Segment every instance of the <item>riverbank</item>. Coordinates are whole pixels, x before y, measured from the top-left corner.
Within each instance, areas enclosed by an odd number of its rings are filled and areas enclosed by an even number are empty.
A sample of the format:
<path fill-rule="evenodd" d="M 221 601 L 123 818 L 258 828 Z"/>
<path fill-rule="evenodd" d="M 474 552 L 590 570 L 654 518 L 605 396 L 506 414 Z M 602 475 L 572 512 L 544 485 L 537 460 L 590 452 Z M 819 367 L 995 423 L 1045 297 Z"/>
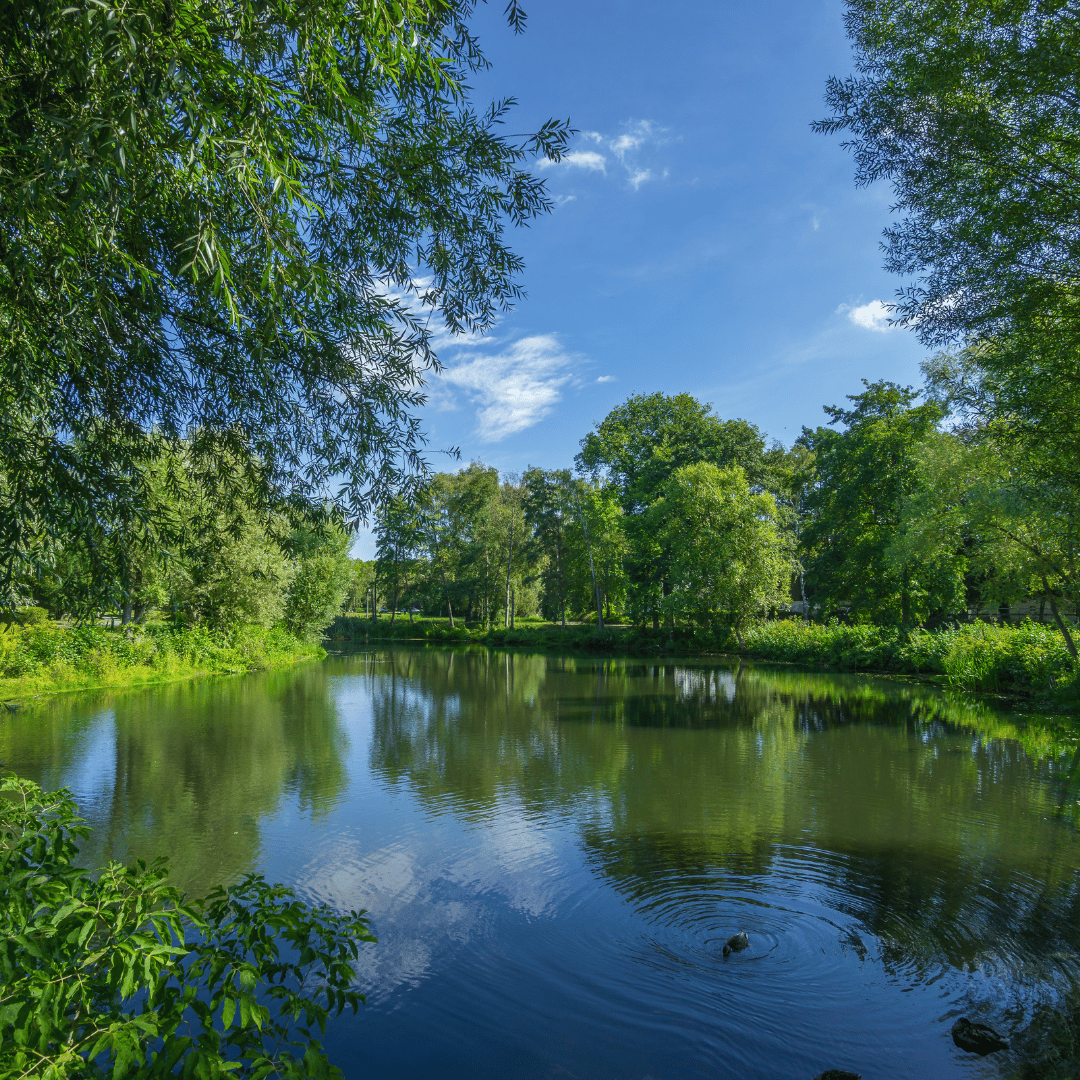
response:
<path fill-rule="evenodd" d="M 321 646 L 297 639 L 282 629 L 245 626 L 216 630 L 199 627 L 176 629 L 165 625 L 111 629 L 94 625 L 66 627 L 43 621 L 30 625 L 13 625 L 0 633 L 0 702 L 10 702 L 58 692 L 152 684 L 203 675 L 236 674 L 326 657 Z"/>
<path fill-rule="evenodd" d="M 730 629 L 711 631 L 689 628 L 657 631 L 627 626 L 604 627 L 532 623 L 511 629 L 485 629 L 482 625 L 458 623 L 452 630 L 444 618 L 372 622 L 363 616 L 339 616 L 327 634 L 332 641 L 356 643 L 395 640 L 482 644 L 497 647 L 527 647 L 650 656 L 737 653 L 747 658 L 786 662 L 835 671 L 934 676 L 958 689 L 1049 697 L 1062 706 L 1077 704 L 1079 687 L 1076 668 L 1057 629 L 1029 622 L 1012 625 L 976 623 L 931 632 L 918 630 L 905 634 L 894 628 L 805 623 L 799 620 L 762 621 L 744 629 L 742 649 Z"/>

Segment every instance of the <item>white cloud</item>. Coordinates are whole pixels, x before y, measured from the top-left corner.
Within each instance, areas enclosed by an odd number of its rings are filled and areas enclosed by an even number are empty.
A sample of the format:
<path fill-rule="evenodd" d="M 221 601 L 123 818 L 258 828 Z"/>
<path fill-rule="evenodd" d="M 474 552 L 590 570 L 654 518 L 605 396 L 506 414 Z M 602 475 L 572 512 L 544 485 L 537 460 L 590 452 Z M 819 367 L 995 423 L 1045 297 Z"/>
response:
<path fill-rule="evenodd" d="M 820 223 L 818 217 L 814 216 L 812 219 L 812 226 L 814 231 L 818 231 L 820 227 Z"/>
<path fill-rule="evenodd" d="M 574 195 L 560 195 L 562 194 L 552 196 L 553 200 L 557 206 L 561 207 L 578 198 Z"/>
<path fill-rule="evenodd" d="M 597 378 L 596 383 L 608 383 L 612 382 L 617 381 L 616 377 L 611 375 L 605 375 Z"/>
<path fill-rule="evenodd" d="M 555 335 L 538 335 L 518 340 L 498 354 L 474 353 L 448 365 L 438 377 L 439 381 L 465 391 L 477 406 L 478 435 L 485 441 L 495 442 L 526 429 L 546 417 L 561 399 L 561 388 L 574 377 L 568 369 L 576 358 L 564 351 Z"/>
<path fill-rule="evenodd" d="M 897 328 L 889 324 L 890 314 L 889 308 L 883 301 L 875 300 L 857 307 L 851 307 L 842 303 L 837 309 L 837 313 L 846 313 L 850 321 L 861 328 L 873 331 L 887 333 Z"/>
<path fill-rule="evenodd" d="M 669 140 L 665 137 L 665 130 L 649 120 L 627 121 L 624 131 L 615 137 L 595 131 L 582 132 L 579 139 L 609 150 L 625 172 L 628 184 L 636 191 L 646 181 L 666 178 L 670 172 L 666 167 L 658 173 L 648 166 L 641 162 L 640 158 Z M 568 166 L 607 174 L 608 159 L 598 150 L 582 149 L 568 152 L 557 162 L 545 157 L 538 164 L 538 168 L 545 169 L 564 164 Z"/>
<path fill-rule="evenodd" d="M 657 128 L 651 121 L 643 120 L 630 123 L 627 131 L 610 142 L 609 147 L 622 163 L 627 154 L 640 148 L 644 143 L 653 139 Z"/>
<path fill-rule="evenodd" d="M 592 171 L 606 172 L 607 159 L 601 154 L 595 151 L 571 151 L 560 158 L 557 162 L 549 158 L 543 158 L 539 163 L 539 168 L 547 168 L 562 164 L 572 167 L 577 167 Z"/>

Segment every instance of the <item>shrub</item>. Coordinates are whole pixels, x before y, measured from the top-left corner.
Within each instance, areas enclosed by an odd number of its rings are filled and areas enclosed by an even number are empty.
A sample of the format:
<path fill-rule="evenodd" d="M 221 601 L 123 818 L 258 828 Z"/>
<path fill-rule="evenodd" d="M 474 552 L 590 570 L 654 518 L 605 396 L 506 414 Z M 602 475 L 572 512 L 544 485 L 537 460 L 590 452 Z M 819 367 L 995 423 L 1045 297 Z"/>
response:
<path fill-rule="evenodd" d="M 355 1012 L 364 996 L 350 989 L 359 942 L 374 941 L 362 912 L 340 915 L 325 906 L 307 908 L 290 891 L 251 874 L 236 886 L 215 889 L 204 901 L 189 902 L 168 884 L 165 859 L 126 868 L 113 862 L 95 874 L 76 866 L 77 841 L 89 834 L 68 791 L 47 793 L 29 781 L 8 777 L 0 788 L 0 879 L 0 1075 L 66 1078 L 135 1075 L 215 1077 L 341 1077 L 309 1032 L 348 1006 Z"/>

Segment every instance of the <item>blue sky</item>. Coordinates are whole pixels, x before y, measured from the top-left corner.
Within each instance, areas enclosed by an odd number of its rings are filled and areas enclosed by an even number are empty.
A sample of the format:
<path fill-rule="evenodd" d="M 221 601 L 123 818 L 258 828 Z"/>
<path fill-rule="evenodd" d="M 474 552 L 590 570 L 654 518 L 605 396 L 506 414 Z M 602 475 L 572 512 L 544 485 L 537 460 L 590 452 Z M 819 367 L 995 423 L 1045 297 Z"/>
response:
<path fill-rule="evenodd" d="M 890 188 L 855 189 L 852 160 L 838 138 L 813 135 L 809 123 L 824 115 L 825 78 L 852 70 L 839 0 L 733 0 L 713 4 L 529 0 L 527 33 L 516 36 L 504 25 L 502 0 L 481 6 L 475 23 L 493 69 L 474 79 L 476 101 L 512 95 L 519 100 L 507 130 L 529 132 L 548 117 L 569 118 L 580 133 L 566 162 L 539 166 L 559 206 L 552 215 L 512 234 L 511 244 L 527 261 L 523 281 L 528 296 L 483 339 L 448 343 L 439 351 L 447 371 L 432 381 L 424 419 L 432 451 L 458 445 L 462 463 L 479 459 L 505 470 L 569 466 L 584 434 L 632 393 L 689 391 L 726 418 L 745 417 L 785 444 L 826 420 L 821 408 L 861 389 L 860 379 L 887 379 L 918 385 L 925 351 L 911 332 L 887 328 L 878 302 L 892 300 L 899 281 L 881 269 L 880 235 L 889 220 Z M 457 468 L 457 463 L 433 452 L 435 469 Z"/>

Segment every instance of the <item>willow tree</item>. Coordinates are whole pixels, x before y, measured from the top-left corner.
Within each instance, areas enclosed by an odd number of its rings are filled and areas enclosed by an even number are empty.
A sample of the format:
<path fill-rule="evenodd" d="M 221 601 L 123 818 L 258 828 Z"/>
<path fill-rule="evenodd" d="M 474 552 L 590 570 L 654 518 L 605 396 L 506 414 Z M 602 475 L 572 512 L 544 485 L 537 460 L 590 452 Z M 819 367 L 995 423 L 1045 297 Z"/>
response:
<path fill-rule="evenodd" d="M 419 466 L 423 438 L 413 411 L 423 401 L 422 374 L 436 366 L 428 325 L 455 332 L 484 330 L 520 293 L 521 260 L 508 248 L 504 231 L 548 211 L 552 203 L 527 164 L 537 153 L 558 159 L 569 131 L 551 121 L 531 136 L 509 136 L 502 126 L 512 99 L 475 109 L 465 79 L 487 63 L 468 25 L 474 0 L 10 0 L 0 12 L 0 460 L 0 580 L 9 589 L 19 563 L 47 561 L 47 541 L 58 522 L 74 528 L 107 505 L 134 518 L 144 514 L 145 464 L 182 440 L 211 483 L 223 485 L 240 461 L 264 502 L 316 511 L 333 504 L 352 520 Z M 520 30 L 522 15 L 512 2 L 509 20 Z"/>
<path fill-rule="evenodd" d="M 753 492 L 743 469 L 737 465 L 722 469 L 706 461 L 678 468 L 664 485 L 661 497 L 650 506 L 646 517 L 670 560 L 672 588 L 663 601 L 665 611 L 709 624 L 718 621 L 731 626 L 742 649 L 742 630 L 749 618 L 789 606 L 792 562 L 789 545 L 777 523 L 777 507 L 771 494 Z"/>

